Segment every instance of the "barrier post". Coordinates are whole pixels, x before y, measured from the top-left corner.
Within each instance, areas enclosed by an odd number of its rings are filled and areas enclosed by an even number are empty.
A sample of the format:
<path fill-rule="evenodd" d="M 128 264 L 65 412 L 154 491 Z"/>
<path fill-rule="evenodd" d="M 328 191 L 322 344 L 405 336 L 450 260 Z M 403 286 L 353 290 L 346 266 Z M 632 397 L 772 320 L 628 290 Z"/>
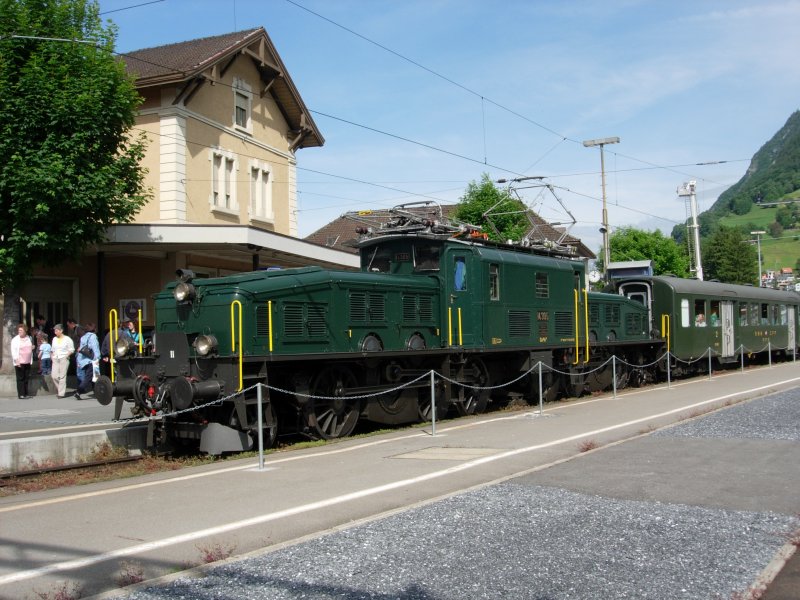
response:
<path fill-rule="evenodd" d="M 432 436 L 435 436 L 436 420 L 436 409 L 435 386 L 435 382 L 434 377 L 435 371 L 432 369 L 430 372 L 430 384 L 431 406 L 432 428 Z"/>
<path fill-rule="evenodd" d="M 543 416 L 543 390 L 542 367 L 542 363 L 540 360 L 538 363 L 538 375 L 539 397 L 539 416 Z"/>
<path fill-rule="evenodd" d="M 740 346 L 740 356 L 741 368 L 741 372 L 744 373 L 744 348 L 743 344 L 741 345 Z"/>
<path fill-rule="evenodd" d="M 612 356 L 612 366 L 613 388 L 613 396 L 616 400 L 617 396 L 617 386 L 616 363 L 616 356 L 614 353 Z"/>
<path fill-rule="evenodd" d="M 262 395 L 262 383 L 257 383 L 257 409 L 258 431 L 258 441 L 259 463 L 259 471 L 264 471 L 264 457 L 263 434 L 263 418 Z"/>
<path fill-rule="evenodd" d="M 773 366 L 772 365 L 771 354 L 771 340 L 768 340 L 768 355 L 769 367 Z"/>
<path fill-rule="evenodd" d="M 712 377 L 712 350 L 709 346 L 708 351 L 708 377 L 710 381 Z"/>
<path fill-rule="evenodd" d="M 668 351 L 666 355 L 667 367 L 667 375 L 668 389 L 671 388 L 671 374 L 670 357 L 671 353 Z"/>

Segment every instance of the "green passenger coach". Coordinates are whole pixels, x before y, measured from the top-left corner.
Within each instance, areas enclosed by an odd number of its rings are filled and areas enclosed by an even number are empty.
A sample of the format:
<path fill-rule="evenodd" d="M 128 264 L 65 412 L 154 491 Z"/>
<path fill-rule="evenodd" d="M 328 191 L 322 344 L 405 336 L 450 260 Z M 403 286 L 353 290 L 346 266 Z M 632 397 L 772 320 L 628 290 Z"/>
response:
<path fill-rule="evenodd" d="M 618 283 L 619 293 L 650 307 L 648 316 L 651 327 L 667 340 L 669 351 L 685 361 L 691 361 L 711 351 L 712 357 L 720 363 L 738 362 L 743 352 L 748 355 L 769 351 L 794 357 L 799 339 L 798 315 L 800 304 L 800 293 L 709 281 L 702 281 L 663 276 L 631 280 L 624 280 Z M 675 366 L 680 370 L 682 362 L 676 360 Z"/>

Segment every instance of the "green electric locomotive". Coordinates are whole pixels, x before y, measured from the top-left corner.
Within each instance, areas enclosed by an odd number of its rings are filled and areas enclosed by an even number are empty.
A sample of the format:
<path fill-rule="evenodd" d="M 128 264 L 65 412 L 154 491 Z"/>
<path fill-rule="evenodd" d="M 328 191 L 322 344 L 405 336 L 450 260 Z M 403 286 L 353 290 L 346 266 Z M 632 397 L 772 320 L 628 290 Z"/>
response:
<path fill-rule="evenodd" d="M 664 343 L 654 336 L 649 309 L 634 298 L 587 291 L 585 262 L 557 252 L 490 243 L 476 228 L 455 226 L 436 219 L 415 219 L 399 208 L 397 219 L 378 231 L 367 232 L 360 243 L 360 272 L 326 270 L 316 267 L 254 272 L 211 279 L 195 279 L 190 271 L 177 271 L 178 278 L 155 297 L 156 323 L 153 348 L 146 354 L 124 337 L 116 342 L 116 380 L 101 378 L 96 387 L 97 399 L 108 405 L 115 397 L 117 418 L 127 401 L 135 414 L 149 415 L 151 443 L 197 440 L 202 451 L 213 453 L 251 448 L 256 431 L 257 382 L 268 386 L 262 395 L 268 443 L 274 442 L 278 429 L 300 431 L 321 439 L 349 436 L 360 417 L 391 425 L 444 415 L 450 408 L 463 416 L 483 411 L 490 400 L 505 401 L 514 395 L 538 401 L 538 362 L 546 368 L 542 375 L 545 399 L 626 384 L 631 372 L 621 365 L 613 371 L 607 360 L 613 354 L 635 365 L 654 360 Z M 440 373 L 432 403 L 428 372 Z"/>

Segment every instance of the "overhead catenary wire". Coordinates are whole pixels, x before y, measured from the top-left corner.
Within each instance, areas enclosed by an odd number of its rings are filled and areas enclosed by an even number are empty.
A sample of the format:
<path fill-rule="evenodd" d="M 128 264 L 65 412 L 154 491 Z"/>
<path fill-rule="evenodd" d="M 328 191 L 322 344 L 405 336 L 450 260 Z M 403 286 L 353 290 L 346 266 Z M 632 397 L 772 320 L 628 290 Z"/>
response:
<path fill-rule="evenodd" d="M 508 173 L 520 176 L 525 175 L 514 170 L 492 164 L 454 152 L 398 135 L 332 115 L 318 111 L 310 110 L 310 112 L 354 126 L 451 156 L 493 168 Z M 379 184 L 361 179 L 298 167 L 299 170 L 316 173 L 346 181 L 377 187 L 404 194 L 434 200 L 438 202 L 446 202 L 446 200 L 428 195 Z M 355 32 L 350 32 L 360 37 L 408 61 L 433 74 L 446 80 L 483 99 L 481 95 L 435 72 Z M 111 50 L 112 54 L 137 60 L 178 73 L 184 72 L 172 67 L 148 60 L 144 60 L 129 53 L 118 52 Z M 676 221 L 624 205 L 616 204 L 620 208 L 646 216 L 676 223 Z M 550 152 L 566 140 L 577 141 L 561 134 L 514 112 L 518 116 L 535 124 L 561 137 L 560 141 L 545 154 Z M 53 38 L 38 37 L 32 38 L 46 41 L 79 42 L 93 44 L 99 48 L 106 49 L 98 42 L 87 40 L 72 40 Z M 560 187 L 564 191 L 597 201 L 602 201 L 594 196 L 578 192 L 566 187 Z M 657 169 L 666 168 L 655 164 L 625 156 L 627 158 L 647 164 L 649 169 Z M 693 165 L 703 166 L 713 164 L 718 164 L 733 161 L 708 161 L 701 163 L 689 163 Z M 149 134 L 154 134 L 178 139 L 177 137 L 133 127 Z M 184 140 L 187 144 L 191 143 L 206 148 L 212 149 L 210 145 Z M 222 82 L 215 82 L 221 86 L 236 89 L 233 85 Z M 485 100 L 500 107 L 506 108 L 486 97 Z M 241 154 L 241 156 L 251 158 L 260 158 L 252 155 Z M 11 36 L 15 38 L 30 39 L 25 36 Z M 295 2 L 287 1 L 301 8 L 306 9 Z M 323 19 L 330 20 L 316 13 L 309 11 Z M 348 31 L 350 30 L 331 21 L 334 24 Z"/>

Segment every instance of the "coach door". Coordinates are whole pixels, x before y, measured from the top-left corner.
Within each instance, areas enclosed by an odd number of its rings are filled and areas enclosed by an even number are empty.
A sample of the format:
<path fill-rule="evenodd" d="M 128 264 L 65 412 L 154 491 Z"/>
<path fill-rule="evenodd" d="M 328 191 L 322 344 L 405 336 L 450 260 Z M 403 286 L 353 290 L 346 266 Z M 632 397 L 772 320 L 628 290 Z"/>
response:
<path fill-rule="evenodd" d="M 797 346 L 796 339 L 796 331 L 795 327 L 797 316 L 796 314 L 797 308 L 790 305 L 786 307 L 788 311 L 787 319 L 788 341 L 787 349 L 791 350 Z"/>
<path fill-rule="evenodd" d="M 721 314 L 722 340 L 721 357 L 728 357 L 734 356 L 735 352 L 734 327 L 734 319 L 733 302 L 727 301 L 721 301 Z"/>

